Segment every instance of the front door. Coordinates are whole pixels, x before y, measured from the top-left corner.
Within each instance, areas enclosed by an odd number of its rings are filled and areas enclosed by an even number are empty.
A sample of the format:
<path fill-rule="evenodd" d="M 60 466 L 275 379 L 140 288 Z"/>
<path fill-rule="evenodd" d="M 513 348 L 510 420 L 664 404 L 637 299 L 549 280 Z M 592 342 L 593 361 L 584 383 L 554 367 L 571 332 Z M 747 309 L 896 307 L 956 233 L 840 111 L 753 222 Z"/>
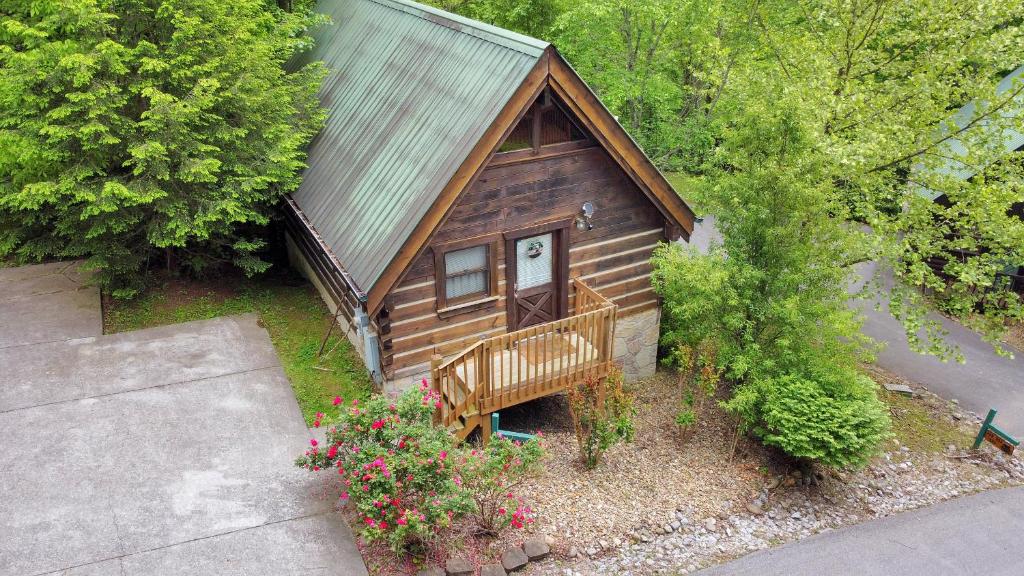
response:
<path fill-rule="evenodd" d="M 506 260 L 507 282 L 509 286 L 508 315 L 509 330 L 513 331 L 537 324 L 554 321 L 565 316 L 567 290 L 564 285 L 567 281 L 566 259 L 568 227 L 558 226 L 543 230 L 533 229 L 506 236 Z"/>

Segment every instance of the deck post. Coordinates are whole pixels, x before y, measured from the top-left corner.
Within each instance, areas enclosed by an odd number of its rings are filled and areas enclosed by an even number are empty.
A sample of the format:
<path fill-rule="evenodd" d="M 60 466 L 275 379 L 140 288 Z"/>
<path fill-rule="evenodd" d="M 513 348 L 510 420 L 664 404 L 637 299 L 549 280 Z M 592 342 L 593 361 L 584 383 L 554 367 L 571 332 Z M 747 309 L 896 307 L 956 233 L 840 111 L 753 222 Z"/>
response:
<path fill-rule="evenodd" d="M 444 358 L 438 354 L 433 354 L 431 357 L 430 367 L 431 377 L 431 388 L 440 396 L 442 395 L 441 386 L 440 370 L 439 369 Z M 442 411 L 444 407 L 442 403 L 442 408 L 436 409 L 433 416 L 433 422 L 435 425 L 440 424 L 442 417 Z"/>
<path fill-rule="evenodd" d="M 493 422 L 493 413 L 489 414 L 483 414 L 481 417 L 481 437 L 483 446 L 486 447 L 488 444 L 493 431 L 492 420 Z"/>

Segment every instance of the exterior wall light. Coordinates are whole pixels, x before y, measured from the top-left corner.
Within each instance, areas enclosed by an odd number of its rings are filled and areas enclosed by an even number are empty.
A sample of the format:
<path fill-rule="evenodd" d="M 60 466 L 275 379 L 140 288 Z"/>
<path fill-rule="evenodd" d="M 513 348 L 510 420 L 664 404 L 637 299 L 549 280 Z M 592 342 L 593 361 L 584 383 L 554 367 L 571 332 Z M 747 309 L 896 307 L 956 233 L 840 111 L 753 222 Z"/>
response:
<path fill-rule="evenodd" d="M 593 203 L 588 201 L 583 204 L 581 210 L 581 214 L 577 215 L 575 219 L 575 225 L 577 229 L 582 231 L 587 230 L 592 230 L 593 228 L 592 218 L 595 211 Z"/>

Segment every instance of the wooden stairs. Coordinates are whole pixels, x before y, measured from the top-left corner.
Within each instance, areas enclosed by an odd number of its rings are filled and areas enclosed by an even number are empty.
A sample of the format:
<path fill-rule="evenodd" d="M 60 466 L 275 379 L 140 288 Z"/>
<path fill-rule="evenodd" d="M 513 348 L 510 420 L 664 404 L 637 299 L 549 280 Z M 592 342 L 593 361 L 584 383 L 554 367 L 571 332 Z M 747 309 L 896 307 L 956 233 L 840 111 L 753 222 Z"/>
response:
<path fill-rule="evenodd" d="M 446 427 L 460 440 L 464 440 L 481 424 L 482 418 L 479 409 L 478 402 L 474 402 L 470 397 L 471 393 L 464 380 L 456 377 L 454 390 L 451 394 L 442 390 L 442 400 L 448 409 L 455 412 L 455 419 Z M 459 406 L 464 406 L 463 410 L 455 411 Z"/>

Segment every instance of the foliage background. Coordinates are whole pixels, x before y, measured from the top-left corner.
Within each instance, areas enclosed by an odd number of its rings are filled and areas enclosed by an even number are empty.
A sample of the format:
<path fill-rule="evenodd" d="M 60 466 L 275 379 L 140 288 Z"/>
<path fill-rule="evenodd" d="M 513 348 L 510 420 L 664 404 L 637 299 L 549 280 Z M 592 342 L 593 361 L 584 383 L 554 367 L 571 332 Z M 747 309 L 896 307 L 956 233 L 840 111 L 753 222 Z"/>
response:
<path fill-rule="evenodd" d="M 322 125 L 324 115 L 314 94 L 325 71 L 316 64 L 288 73 L 282 66 L 292 54 L 310 45 L 304 31 L 321 20 L 307 10 L 288 12 L 265 0 L 49 0 L 29 3 L 10 0 L 0 3 L 0 207 L 0 258 L 12 253 L 23 259 L 87 257 L 87 266 L 98 271 L 98 280 L 116 295 L 129 297 L 141 287 L 140 268 L 158 257 L 168 267 L 201 270 L 212 263 L 231 262 L 251 274 L 267 269 L 257 252 L 264 247 L 261 229 L 281 195 L 297 187 L 304 159 L 303 148 Z"/>

